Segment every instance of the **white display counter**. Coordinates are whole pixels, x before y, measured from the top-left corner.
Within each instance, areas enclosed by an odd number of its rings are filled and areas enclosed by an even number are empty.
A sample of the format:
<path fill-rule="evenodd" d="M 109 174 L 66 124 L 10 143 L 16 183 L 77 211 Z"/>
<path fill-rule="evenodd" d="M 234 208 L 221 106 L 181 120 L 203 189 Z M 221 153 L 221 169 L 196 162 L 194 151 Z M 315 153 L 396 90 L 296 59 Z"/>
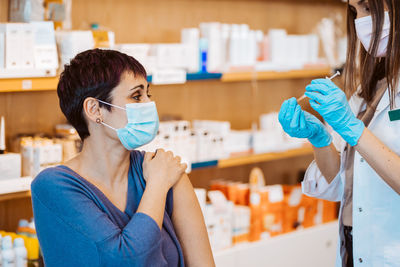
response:
<path fill-rule="evenodd" d="M 256 242 L 239 244 L 231 248 L 214 253 L 215 262 L 217 267 L 311 267 L 333 267 L 335 263 L 338 234 L 338 224 L 336 220 L 335 222 L 325 224 L 306 229 L 301 230 Z"/>

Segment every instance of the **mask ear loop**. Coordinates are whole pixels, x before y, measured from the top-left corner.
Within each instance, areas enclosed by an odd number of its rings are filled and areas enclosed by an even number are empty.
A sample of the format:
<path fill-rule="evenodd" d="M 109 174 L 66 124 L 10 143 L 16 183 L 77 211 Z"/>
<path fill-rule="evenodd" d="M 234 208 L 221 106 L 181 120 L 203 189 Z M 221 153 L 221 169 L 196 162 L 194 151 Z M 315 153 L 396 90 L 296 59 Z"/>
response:
<path fill-rule="evenodd" d="M 97 118 L 96 121 L 96 123 L 101 124 L 115 131 L 116 131 L 118 130 L 113 127 L 105 123 L 99 118 Z"/>
<path fill-rule="evenodd" d="M 117 129 L 103 122 L 101 122 L 101 124 L 117 132 Z"/>
<path fill-rule="evenodd" d="M 117 129 L 105 123 L 99 118 L 95 120 L 97 121 L 96 122 L 101 124 L 117 132 Z M 99 102 L 116 108 L 126 111 L 126 109 L 116 105 L 111 104 L 101 100 L 97 99 Z"/>
<path fill-rule="evenodd" d="M 113 107 L 123 110 L 127 110 L 126 109 L 116 105 L 111 104 L 101 100 L 97 99 L 99 102 Z"/>

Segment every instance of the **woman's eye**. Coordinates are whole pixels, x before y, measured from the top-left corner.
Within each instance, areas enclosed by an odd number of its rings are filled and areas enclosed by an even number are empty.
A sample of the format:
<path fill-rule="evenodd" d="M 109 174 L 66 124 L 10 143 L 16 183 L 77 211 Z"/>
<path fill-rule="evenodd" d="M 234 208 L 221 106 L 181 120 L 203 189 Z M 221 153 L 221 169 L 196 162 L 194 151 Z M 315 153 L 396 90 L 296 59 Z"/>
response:
<path fill-rule="evenodd" d="M 133 96 L 132 98 L 138 101 L 140 101 L 140 99 L 141 95 L 135 95 L 137 96 Z"/>
<path fill-rule="evenodd" d="M 150 94 L 147 95 L 149 99 L 150 98 L 153 96 Z"/>

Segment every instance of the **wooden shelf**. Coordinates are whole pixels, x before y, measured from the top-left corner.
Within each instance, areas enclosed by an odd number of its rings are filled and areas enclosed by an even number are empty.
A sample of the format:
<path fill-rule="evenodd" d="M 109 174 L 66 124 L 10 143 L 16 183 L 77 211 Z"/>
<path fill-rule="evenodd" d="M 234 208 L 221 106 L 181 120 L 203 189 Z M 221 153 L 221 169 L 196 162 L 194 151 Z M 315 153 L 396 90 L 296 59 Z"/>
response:
<path fill-rule="evenodd" d="M 218 168 L 224 168 L 250 164 L 279 160 L 296 157 L 304 156 L 308 156 L 313 154 L 313 150 L 311 146 L 306 146 L 301 148 L 289 150 L 288 151 L 272 153 L 256 154 L 238 157 L 233 157 L 228 159 L 218 160 Z"/>
<path fill-rule="evenodd" d="M 307 156 L 313 155 L 313 151 L 312 147 L 307 145 L 303 147 L 299 148 L 281 152 L 266 153 L 260 154 L 252 154 L 235 157 L 230 158 L 226 159 L 216 160 L 206 162 L 192 163 L 192 170 L 210 167 L 214 167 L 223 168 L 232 167 L 251 164 L 285 159 L 296 157 Z"/>
<path fill-rule="evenodd" d="M 30 191 L 30 187 L 32 182 L 32 178 L 30 177 L 22 177 L 24 178 L 20 178 L 1 180 L 0 183 L 0 201 L 30 197 L 31 195 Z"/>
<path fill-rule="evenodd" d="M 41 77 L 39 78 L 13 78 L 7 79 L 9 78 L 0 79 L 0 92 L 20 92 L 37 91 L 56 90 L 58 82 L 59 77 Z"/>
<path fill-rule="evenodd" d="M 222 82 L 229 82 L 250 81 L 254 79 L 257 80 L 274 80 L 291 79 L 314 78 L 318 77 L 323 78 L 331 74 L 331 69 L 325 67 L 323 68 L 318 68 L 298 70 L 288 71 L 283 71 L 281 72 L 277 71 L 255 72 L 234 72 L 224 73 L 221 79 Z"/>
<path fill-rule="evenodd" d="M 261 72 L 233 72 L 222 74 L 218 73 L 194 74 L 188 74 L 188 81 L 215 80 L 219 80 L 223 82 L 231 82 L 250 81 L 254 79 L 259 80 L 274 80 L 295 79 L 310 78 L 325 77 L 331 75 L 331 70 L 328 68 L 320 68 L 318 69 L 309 69 L 280 72 L 275 71 Z M 0 79 L 0 92 L 16 92 L 41 91 L 56 90 L 59 77 L 45 77 L 41 78 L 4 78 Z M 151 82 L 151 76 L 149 76 L 149 81 Z"/>
<path fill-rule="evenodd" d="M 29 198 L 31 197 L 31 193 L 28 189 L 28 191 L 17 192 L 4 194 L 0 194 L 0 201 L 12 200 L 15 199 L 25 198 Z"/>

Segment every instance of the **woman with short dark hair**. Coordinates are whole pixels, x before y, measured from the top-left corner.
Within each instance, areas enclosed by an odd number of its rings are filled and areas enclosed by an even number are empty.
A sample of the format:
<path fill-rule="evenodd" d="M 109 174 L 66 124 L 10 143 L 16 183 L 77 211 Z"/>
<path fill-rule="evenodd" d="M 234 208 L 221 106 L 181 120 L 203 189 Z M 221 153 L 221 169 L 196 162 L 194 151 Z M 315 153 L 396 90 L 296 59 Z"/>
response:
<path fill-rule="evenodd" d="M 185 172 L 187 166 L 171 153 L 160 149 L 155 153 L 146 153 L 135 150 L 151 141 L 157 133 L 159 122 L 155 103 L 150 100 L 146 71 L 140 63 L 133 58 L 117 51 L 94 49 L 79 54 L 67 65 L 61 75 L 57 90 L 61 108 L 67 119 L 77 130 L 83 142 L 82 151 L 76 157 L 62 165 L 44 170 L 37 176 L 32 184 L 32 197 L 34 214 L 38 237 L 46 266 L 214 266 L 212 254 L 203 217 L 192 186 Z"/>

